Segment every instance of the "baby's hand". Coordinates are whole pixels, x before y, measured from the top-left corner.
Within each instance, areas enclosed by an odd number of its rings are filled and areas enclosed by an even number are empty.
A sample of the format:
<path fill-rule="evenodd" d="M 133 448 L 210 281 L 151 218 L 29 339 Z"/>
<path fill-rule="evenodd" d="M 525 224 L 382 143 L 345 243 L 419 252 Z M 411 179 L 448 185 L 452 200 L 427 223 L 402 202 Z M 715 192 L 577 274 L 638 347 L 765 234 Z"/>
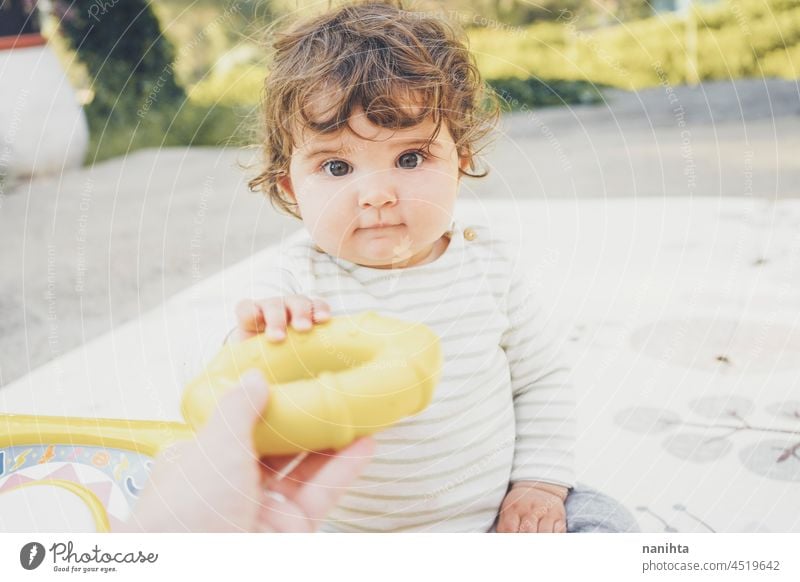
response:
<path fill-rule="evenodd" d="M 566 513 L 564 501 L 568 492 L 567 488 L 545 483 L 531 482 L 517 482 L 512 487 L 502 503 L 497 528 L 497 533 L 566 533 Z"/>
<path fill-rule="evenodd" d="M 285 340 L 287 324 L 291 324 L 294 329 L 300 331 L 309 331 L 314 323 L 321 323 L 330 319 L 331 309 L 325 301 L 297 295 L 282 297 L 276 297 L 258 300 L 243 300 L 236 307 L 236 312 L 238 327 L 231 335 L 231 340 L 235 342 L 243 341 L 265 331 L 268 340 L 278 342 Z"/>

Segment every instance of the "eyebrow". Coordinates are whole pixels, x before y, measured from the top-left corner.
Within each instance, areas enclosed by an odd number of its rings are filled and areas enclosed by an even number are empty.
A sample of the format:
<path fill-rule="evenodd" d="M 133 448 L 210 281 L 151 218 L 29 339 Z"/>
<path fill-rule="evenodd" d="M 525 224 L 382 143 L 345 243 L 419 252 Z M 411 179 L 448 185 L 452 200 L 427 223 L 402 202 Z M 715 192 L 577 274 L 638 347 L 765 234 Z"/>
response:
<path fill-rule="evenodd" d="M 323 154 L 340 154 L 349 151 L 353 151 L 355 148 L 342 148 L 338 149 L 317 149 L 302 155 L 303 159 L 312 159 Z M 392 140 L 391 143 L 396 144 L 414 145 L 427 144 L 429 143 L 429 138 L 406 138 L 408 139 Z M 438 146 L 438 141 L 430 141 L 430 146 Z"/>

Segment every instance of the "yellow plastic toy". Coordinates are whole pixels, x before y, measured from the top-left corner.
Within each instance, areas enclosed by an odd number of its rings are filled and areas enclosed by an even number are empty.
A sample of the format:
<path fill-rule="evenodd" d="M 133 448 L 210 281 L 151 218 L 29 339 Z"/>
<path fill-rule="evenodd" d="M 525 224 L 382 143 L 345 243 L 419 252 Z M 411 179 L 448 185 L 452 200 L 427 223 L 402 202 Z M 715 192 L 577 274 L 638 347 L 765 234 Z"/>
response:
<path fill-rule="evenodd" d="M 257 451 L 264 455 L 290 454 L 302 451 L 342 448 L 360 436 L 371 434 L 427 407 L 440 376 L 441 354 L 438 337 L 427 327 L 367 313 L 356 316 L 335 318 L 304 333 L 289 330 L 285 341 L 274 345 L 261 336 L 222 349 L 205 371 L 187 386 L 181 408 L 187 423 L 49 417 L 24 415 L 0 415 L 0 531 L 110 531 L 125 519 L 148 477 L 152 458 L 163 448 L 179 440 L 187 439 L 207 420 L 219 398 L 234 385 L 241 373 L 250 368 L 261 369 L 270 383 L 270 399 L 263 422 L 253 431 Z"/>
<path fill-rule="evenodd" d="M 261 368 L 271 386 L 269 401 L 264 420 L 256 427 L 254 435 L 257 452 L 263 455 L 290 454 L 309 450 L 340 449 L 359 437 L 372 434 L 424 409 L 429 403 L 439 378 L 442 358 L 438 337 L 426 326 L 383 317 L 373 312 L 367 312 L 353 317 L 340 317 L 316 326 L 313 332 L 299 332 L 289 329 L 286 340 L 278 344 L 268 342 L 263 334 L 241 343 L 224 347 L 203 373 L 186 387 L 182 409 L 184 417 L 195 429 L 205 423 L 220 396 L 237 382 L 242 373 L 250 368 Z"/>

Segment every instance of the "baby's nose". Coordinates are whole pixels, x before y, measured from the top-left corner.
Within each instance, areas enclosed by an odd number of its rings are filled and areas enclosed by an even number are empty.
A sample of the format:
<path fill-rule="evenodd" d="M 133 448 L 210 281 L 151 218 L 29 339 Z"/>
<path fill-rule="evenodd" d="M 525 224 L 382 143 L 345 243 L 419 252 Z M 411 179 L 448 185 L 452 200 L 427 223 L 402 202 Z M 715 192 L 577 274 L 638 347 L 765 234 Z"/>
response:
<path fill-rule="evenodd" d="M 359 197 L 359 206 L 362 208 L 381 208 L 394 205 L 397 201 L 397 197 L 392 187 L 385 185 L 373 185 L 374 186 L 364 188 Z"/>

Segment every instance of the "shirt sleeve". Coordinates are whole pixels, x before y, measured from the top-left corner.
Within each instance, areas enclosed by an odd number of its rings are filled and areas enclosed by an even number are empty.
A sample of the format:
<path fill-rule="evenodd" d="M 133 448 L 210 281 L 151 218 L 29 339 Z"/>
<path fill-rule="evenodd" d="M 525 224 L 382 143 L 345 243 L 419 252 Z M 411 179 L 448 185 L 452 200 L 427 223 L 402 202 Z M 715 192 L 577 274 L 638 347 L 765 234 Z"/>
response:
<path fill-rule="evenodd" d="M 514 264 L 507 296 L 506 309 L 509 326 L 500 341 L 509 361 L 516 425 L 516 441 L 511 481 L 539 481 L 569 487 L 574 487 L 575 415 L 576 405 L 573 388 L 570 382 L 570 370 L 559 358 L 559 345 L 548 325 L 548 313 L 536 295 L 533 285 L 521 268 Z"/>
<path fill-rule="evenodd" d="M 290 259 L 284 256 L 274 255 L 259 264 L 255 264 L 248 280 L 242 289 L 243 299 L 261 299 L 291 295 L 300 293 L 300 286 L 296 270 Z"/>

